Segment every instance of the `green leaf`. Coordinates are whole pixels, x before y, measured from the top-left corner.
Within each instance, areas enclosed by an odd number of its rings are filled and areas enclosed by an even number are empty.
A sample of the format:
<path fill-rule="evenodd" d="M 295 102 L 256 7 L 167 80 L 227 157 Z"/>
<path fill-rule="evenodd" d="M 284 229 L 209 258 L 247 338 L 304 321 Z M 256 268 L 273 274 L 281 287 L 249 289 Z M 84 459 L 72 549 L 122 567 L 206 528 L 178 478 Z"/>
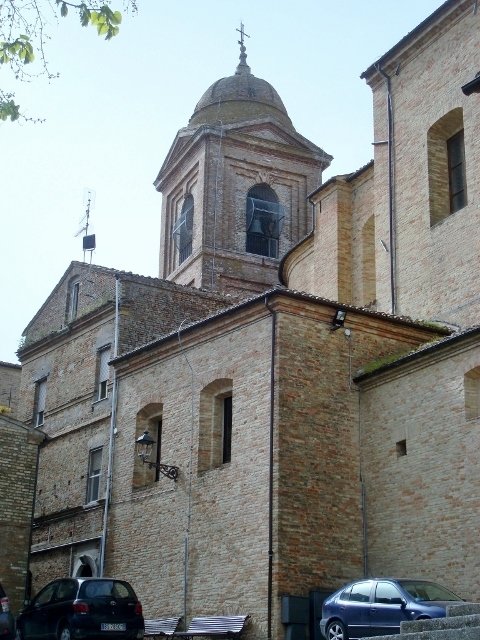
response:
<path fill-rule="evenodd" d="M 81 25 L 85 27 L 86 25 L 87 27 L 90 22 L 91 18 L 91 14 L 87 7 L 85 5 L 81 5 L 80 10 L 80 19 Z"/>
<path fill-rule="evenodd" d="M 104 23 L 99 23 L 97 26 L 98 35 L 103 35 L 107 33 L 108 33 L 108 26 Z"/>
<path fill-rule="evenodd" d="M 121 24 L 122 20 L 122 15 L 120 11 L 115 11 L 111 19 L 112 24 L 117 25 Z"/>
<path fill-rule="evenodd" d="M 13 100 L 0 100 L 0 120 L 4 121 L 9 118 L 13 121 L 17 120 L 20 115 L 19 106 L 14 103 Z"/>

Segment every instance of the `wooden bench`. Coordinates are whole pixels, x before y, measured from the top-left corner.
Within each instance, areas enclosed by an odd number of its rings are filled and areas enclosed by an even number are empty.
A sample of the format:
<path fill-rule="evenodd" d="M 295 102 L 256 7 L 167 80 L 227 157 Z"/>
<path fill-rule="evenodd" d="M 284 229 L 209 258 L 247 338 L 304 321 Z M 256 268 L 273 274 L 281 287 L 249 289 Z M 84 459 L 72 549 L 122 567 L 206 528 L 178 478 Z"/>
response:
<path fill-rule="evenodd" d="M 144 638 L 148 637 L 153 638 L 159 636 L 172 636 L 178 627 L 181 617 L 170 617 L 168 618 L 145 619 L 144 622 L 145 629 Z"/>
<path fill-rule="evenodd" d="M 187 630 L 183 631 L 175 632 L 173 636 L 187 639 L 199 636 L 206 637 L 237 638 L 242 632 L 250 615 L 236 615 L 234 616 L 213 616 L 193 617 Z"/>

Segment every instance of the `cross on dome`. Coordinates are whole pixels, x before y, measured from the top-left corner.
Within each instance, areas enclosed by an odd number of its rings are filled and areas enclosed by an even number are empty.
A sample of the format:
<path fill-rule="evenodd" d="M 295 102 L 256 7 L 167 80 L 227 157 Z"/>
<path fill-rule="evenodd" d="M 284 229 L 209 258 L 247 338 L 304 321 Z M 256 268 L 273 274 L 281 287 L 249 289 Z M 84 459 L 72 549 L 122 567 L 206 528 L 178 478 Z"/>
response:
<path fill-rule="evenodd" d="M 244 26 L 243 22 L 240 23 L 240 29 L 236 29 L 240 34 L 240 40 L 237 42 L 240 46 L 240 57 L 239 55 L 240 62 L 237 67 L 236 74 L 250 74 L 250 68 L 246 62 L 247 55 L 246 54 L 246 48 L 244 42 L 245 37 L 249 38 L 251 36 L 245 33 Z"/>

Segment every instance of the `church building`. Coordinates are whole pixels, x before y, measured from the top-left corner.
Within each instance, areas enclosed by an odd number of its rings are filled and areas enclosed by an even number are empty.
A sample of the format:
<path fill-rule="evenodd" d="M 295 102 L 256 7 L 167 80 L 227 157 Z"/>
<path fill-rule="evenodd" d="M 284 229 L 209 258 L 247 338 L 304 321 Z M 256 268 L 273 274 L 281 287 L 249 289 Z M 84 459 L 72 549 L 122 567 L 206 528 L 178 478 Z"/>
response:
<path fill-rule="evenodd" d="M 480 417 L 479 236 L 480 90 L 475 62 L 480 42 L 480 17 L 472 0 L 448 0 L 361 75 L 374 93 L 373 161 L 349 174 L 321 181 L 333 157 L 296 132 L 280 96 L 270 84 L 251 73 L 241 29 L 240 60 L 233 75 L 215 81 L 200 98 L 186 127 L 178 132 L 154 183 L 162 198 L 159 278 L 151 278 L 74 261 L 25 331 L 17 419 L 47 435 L 40 452 L 30 563 L 34 590 L 56 577 L 111 575 L 129 580 L 139 595 L 147 618 L 179 616 L 185 629 L 194 615 L 248 614 L 247 639 L 318 638 L 319 604 L 323 595 L 351 579 L 374 574 L 429 578 L 444 583 L 466 599 L 480 599 L 479 540 L 480 465 L 476 455 Z"/>

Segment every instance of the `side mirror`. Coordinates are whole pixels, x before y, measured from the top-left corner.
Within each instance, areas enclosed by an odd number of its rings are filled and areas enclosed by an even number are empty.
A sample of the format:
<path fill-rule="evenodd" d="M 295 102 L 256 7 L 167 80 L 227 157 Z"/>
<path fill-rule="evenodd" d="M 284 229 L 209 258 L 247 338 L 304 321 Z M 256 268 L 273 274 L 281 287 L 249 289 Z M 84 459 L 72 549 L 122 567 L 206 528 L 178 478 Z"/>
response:
<path fill-rule="evenodd" d="M 406 606 L 407 603 L 405 599 L 400 597 L 394 597 L 396 598 L 391 598 L 390 603 L 391 604 L 400 605 L 402 608 Z"/>

